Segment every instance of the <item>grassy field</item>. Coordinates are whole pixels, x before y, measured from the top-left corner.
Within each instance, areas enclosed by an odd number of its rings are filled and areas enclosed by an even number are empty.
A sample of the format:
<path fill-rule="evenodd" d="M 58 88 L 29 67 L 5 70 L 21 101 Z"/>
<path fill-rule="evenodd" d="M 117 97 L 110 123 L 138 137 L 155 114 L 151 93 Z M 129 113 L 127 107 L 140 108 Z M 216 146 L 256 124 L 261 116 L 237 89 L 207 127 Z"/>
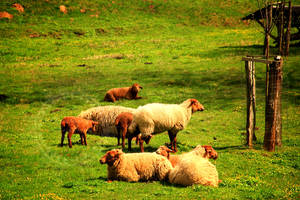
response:
<path fill-rule="evenodd" d="M 245 145 L 246 103 L 246 93 L 244 64 L 240 59 L 247 54 L 259 56 L 262 52 L 263 36 L 260 28 L 257 24 L 240 21 L 240 18 L 257 9 L 257 2 L 249 0 L 233 0 L 169 1 L 165 0 L 89 1 L 85 0 L 67 1 L 52 0 L 44 1 L 20 1 L 25 8 L 25 13 L 19 13 L 11 7 L 11 0 L 2 0 L 0 4 L 0 11 L 7 11 L 15 16 L 12 20 L 0 19 L 0 199 L 259 199 L 296 199 L 300 197 L 300 134 L 299 130 L 300 124 L 300 48 L 291 47 L 290 56 L 284 60 L 284 81 L 282 101 L 283 135 L 283 146 L 272 153 L 263 150 L 264 125 L 264 101 L 265 66 L 257 63 L 257 132 L 258 140 L 253 150 L 249 150 Z M 114 104 L 136 108 L 141 105 L 154 102 L 169 103 L 179 103 L 188 98 L 197 98 L 207 109 L 200 113 L 195 113 L 186 129 L 180 132 L 177 137 L 179 153 L 188 151 L 198 144 L 210 144 L 219 152 L 219 158 L 213 162 L 217 168 L 222 182 L 218 188 L 201 186 L 181 187 L 161 182 L 136 183 L 118 182 L 106 183 L 106 166 L 100 165 L 99 159 L 107 151 L 117 147 L 117 139 L 87 135 L 88 147 L 78 145 L 79 135 L 73 135 L 73 149 L 57 147 L 60 141 L 60 121 L 65 116 L 78 115 L 81 111 L 95 106 L 112 104 L 103 101 L 105 92 L 110 88 L 128 86 L 135 82 L 145 87 L 140 94 L 144 99 L 133 101 L 123 100 Z M 154 151 L 161 145 L 169 141 L 166 133 L 155 136 L 145 150 L 149 152 Z M 63 4 L 69 9 L 67 14 L 60 13 L 58 7 Z M 133 151 L 138 151 L 139 147 L 133 144 Z M 85 9 L 86 13 L 81 13 L 79 9 Z M 276 49 L 272 48 L 272 54 L 276 54 Z M 300 4 L 298 0 L 293 2 Z"/>

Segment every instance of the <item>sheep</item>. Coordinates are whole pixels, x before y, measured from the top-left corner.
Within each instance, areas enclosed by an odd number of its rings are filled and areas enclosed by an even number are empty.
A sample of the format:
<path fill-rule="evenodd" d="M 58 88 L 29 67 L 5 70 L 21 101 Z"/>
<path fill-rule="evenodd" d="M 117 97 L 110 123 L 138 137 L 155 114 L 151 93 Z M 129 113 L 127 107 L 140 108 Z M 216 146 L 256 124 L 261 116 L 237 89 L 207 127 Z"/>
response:
<path fill-rule="evenodd" d="M 129 132 L 133 132 L 138 128 L 142 136 L 140 141 L 141 145 L 141 151 L 143 151 L 143 140 L 153 134 L 161 133 L 165 131 L 168 131 L 170 141 L 170 145 L 173 151 L 177 152 L 176 136 L 179 131 L 184 129 L 188 123 L 190 119 L 192 114 L 197 111 L 203 111 L 204 109 L 203 105 L 199 103 L 197 99 L 188 99 L 180 104 L 163 104 L 155 103 L 149 104 L 139 107 L 134 114 L 133 120 L 131 124 L 128 129 Z"/>
<path fill-rule="evenodd" d="M 138 143 L 140 139 L 140 135 L 135 135 L 139 133 L 139 131 L 137 131 L 134 135 L 134 133 L 132 134 L 127 132 L 128 128 L 132 122 L 133 118 L 133 114 L 128 112 L 124 112 L 120 114 L 119 114 L 116 119 L 115 121 L 115 125 L 117 129 L 118 133 L 118 145 L 120 145 L 120 136 L 122 131 L 122 147 L 124 150 L 125 146 L 125 138 L 127 135 L 128 141 L 128 150 L 131 151 L 131 141 L 133 137 L 136 137 L 136 144 Z M 145 139 L 145 142 L 148 144 L 152 136 L 150 136 Z"/>
<path fill-rule="evenodd" d="M 192 155 L 198 156 L 202 158 L 211 159 L 211 158 L 215 160 L 218 158 L 218 154 L 217 153 L 212 147 L 212 146 L 207 145 L 201 146 L 202 145 L 197 145 L 196 148 L 195 148 L 191 151 L 190 152 L 179 155 L 170 155 L 170 152 L 174 152 L 174 151 L 165 146 L 160 146 L 156 151 L 157 154 L 167 157 L 171 163 L 174 168 L 183 158 L 187 156 Z"/>
<path fill-rule="evenodd" d="M 65 134 L 68 130 L 68 144 L 71 149 L 72 147 L 72 145 L 71 138 L 74 133 L 79 133 L 81 138 L 81 144 L 84 145 L 84 144 L 87 145 L 86 137 L 87 131 L 91 130 L 95 132 L 96 130 L 96 125 L 99 123 L 94 121 L 72 116 L 68 116 L 70 117 L 64 117 L 62 121 L 61 122 L 61 134 L 62 132 L 61 141 L 61 146 L 63 146 L 63 145 Z"/>
<path fill-rule="evenodd" d="M 198 158 L 200 157 L 192 154 L 188 156 L 186 156 L 178 163 L 174 169 L 170 171 L 168 178 L 170 183 L 175 184 L 186 186 L 189 186 L 194 184 L 198 184 L 210 186 L 217 187 L 219 182 L 218 173 L 215 166 L 207 159 L 203 158 Z"/>
<path fill-rule="evenodd" d="M 166 179 L 169 173 L 173 168 L 171 164 L 168 159 L 162 156 L 155 153 L 125 153 L 120 149 L 114 149 L 109 151 L 99 160 L 101 164 L 107 164 L 108 176 L 108 181 L 119 180 L 131 182 L 146 181 L 158 180 L 162 181 Z"/>
<path fill-rule="evenodd" d="M 170 155 L 170 152 L 174 152 L 165 146 L 159 147 L 156 152 L 157 154 L 162 155 L 168 158 L 174 168 L 169 175 L 169 179 L 170 183 L 172 183 L 187 186 L 195 184 L 210 185 L 216 187 L 220 181 L 218 178 L 218 173 L 215 166 L 208 161 L 209 158 L 217 159 L 218 155 L 216 151 L 210 146 L 204 145 L 205 146 L 198 145 L 196 148 L 189 152 L 184 154 L 175 156 L 176 155 Z"/>
<path fill-rule="evenodd" d="M 125 98 L 130 100 L 135 99 L 140 99 L 143 97 L 138 96 L 138 92 L 142 89 L 144 88 L 135 82 L 131 87 L 118 88 L 114 88 L 107 91 L 104 98 L 104 101 L 113 102 L 114 102 L 120 99 Z"/>
<path fill-rule="evenodd" d="M 94 107 L 80 113 L 80 114 L 77 116 L 85 119 L 97 121 L 99 124 L 97 127 L 96 134 L 95 132 L 96 135 L 112 137 L 117 137 L 118 134 L 115 125 L 115 120 L 118 115 L 123 112 L 135 113 L 136 109 L 119 106 L 100 106 L 98 107 Z"/>

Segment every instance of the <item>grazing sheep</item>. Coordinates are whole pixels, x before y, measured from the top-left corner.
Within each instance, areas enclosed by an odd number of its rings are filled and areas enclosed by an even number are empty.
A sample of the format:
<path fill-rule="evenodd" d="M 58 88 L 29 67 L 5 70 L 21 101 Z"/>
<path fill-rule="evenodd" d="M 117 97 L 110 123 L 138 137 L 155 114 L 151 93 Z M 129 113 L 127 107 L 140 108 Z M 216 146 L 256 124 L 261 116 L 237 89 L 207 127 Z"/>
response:
<path fill-rule="evenodd" d="M 85 111 L 82 111 L 78 116 L 85 119 L 97 121 L 99 124 L 97 127 L 96 134 L 95 132 L 96 135 L 112 137 L 117 137 L 118 134 L 115 125 L 115 120 L 118 115 L 123 112 L 135 113 L 136 109 L 119 106 L 101 106 L 97 107 L 91 108 Z"/>
<path fill-rule="evenodd" d="M 199 103 L 196 99 L 189 99 L 180 104 L 164 104 L 154 103 L 145 105 L 138 108 L 134 114 L 133 120 L 131 125 L 128 129 L 129 132 L 134 132 L 134 130 L 138 128 L 142 135 L 140 143 L 141 143 L 141 151 L 143 151 L 143 140 L 153 134 L 161 133 L 167 130 L 169 135 L 171 148 L 176 152 L 177 151 L 176 136 L 179 131 L 184 129 L 188 123 L 190 119 L 192 114 L 197 111 L 203 111 L 204 109 L 203 105 Z"/>
<path fill-rule="evenodd" d="M 198 157 L 204 158 L 211 159 L 209 158 L 216 159 L 217 159 L 218 155 L 216 151 L 212 148 L 212 146 L 205 145 L 203 146 L 199 145 L 191 151 L 190 152 L 179 155 L 170 155 L 170 152 L 174 152 L 174 151 L 165 146 L 161 146 L 157 149 L 156 153 L 163 156 L 167 157 L 171 163 L 174 168 L 184 157 L 191 155 L 200 156 Z"/>
<path fill-rule="evenodd" d="M 114 102 L 120 99 L 125 98 L 130 100 L 134 99 L 138 99 L 143 98 L 138 96 L 138 93 L 142 88 L 139 84 L 135 83 L 130 87 L 118 88 L 114 88 L 107 91 L 105 96 L 104 101 L 113 102 Z"/>
<path fill-rule="evenodd" d="M 191 154 L 191 155 L 183 157 L 181 160 L 176 166 L 173 170 L 170 171 L 169 175 L 169 179 L 170 183 L 186 186 L 197 184 L 212 186 L 217 187 L 219 182 L 218 173 L 215 166 L 207 159 L 194 155 Z"/>
<path fill-rule="evenodd" d="M 63 146 L 64 136 L 65 138 L 65 134 L 68 130 L 68 143 L 70 148 L 72 148 L 72 145 L 71 138 L 74 133 L 79 133 L 81 138 L 81 144 L 84 145 L 84 144 L 87 145 L 86 138 L 87 131 L 91 130 L 90 129 L 95 132 L 96 130 L 96 125 L 99 123 L 94 121 L 72 116 L 68 116 L 70 117 L 65 117 L 61 122 L 61 131 L 62 135 L 61 140 L 61 146 Z"/>
<path fill-rule="evenodd" d="M 107 164 L 108 174 L 108 181 L 119 180 L 131 182 L 144 181 L 159 180 L 161 181 L 167 178 L 169 173 L 173 168 L 171 164 L 168 159 L 162 156 L 155 153 L 123 153 L 121 149 L 114 149 L 107 152 L 100 160 L 100 164 Z"/>
<path fill-rule="evenodd" d="M 124 112 L 120 114 L 119 114 L 116 119 L 115 121 L 115 125 L 117 129 L 118 133 L 118 145 L 120 145 L 120 136 L 122 131 L 122 147 L 124 150 L 125 146 L 125 139 L 127 135 L 128 141 L 128 150 L 131 151 L 131 141 L 135 136 L 136 138 L 136 145 L 140 140 L 140 135 L 136 135 L 140 132 L 138 131 L 136 132 L 132 134 L 132 133 L 127 132 L 128 128 L 130 125 L 133 119 L 133 115 L 132 113 Z M 150 136 L 146 138 L 145 141 L 147 144 L 149 143 L 152 136 Z"/>

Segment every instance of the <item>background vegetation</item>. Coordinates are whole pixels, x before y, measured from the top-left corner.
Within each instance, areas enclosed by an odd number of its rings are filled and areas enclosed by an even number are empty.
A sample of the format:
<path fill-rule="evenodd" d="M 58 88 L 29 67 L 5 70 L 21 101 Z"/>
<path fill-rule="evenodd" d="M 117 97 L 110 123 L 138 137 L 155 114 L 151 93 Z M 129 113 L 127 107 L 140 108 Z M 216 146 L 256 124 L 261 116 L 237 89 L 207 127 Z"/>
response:
<path fill-rule="evenodd" d="M 299 199 L 300 161 L 299 155 L 300 97 L 300 56 L 299 48 L 291 47 L 289 58 L 284 60 L 284 82 L 282 106 L 283 110 L 283 147 L 279 148 L 273 153 L 266 152 L 262 149 L 264 132 L 264 102 L 265 66 L 257 63 L 257 133 L 258 139 L 254 149 L 250 150 L 245 146 L 246 87 L 245 83 L 244 64 L 241 60 L 243 55 L 262 55 L 263 36 L 259 26 L 253 22 L 243 22 L 239 19 L 257 9 L 257 2 L 250 0 L 201 0 L 197 1 L 163 0 L 92 1 L 82 0 L 67 1 L 53 0 L 33 1 L 29 0 L 19 1 L 25 8 L 25 13 L 19 13 L 11 7 L 12 1 L 2 0 L 0 4 L 0 11 L 7 11 L 15 16 L 12 20 L 0 19 L 0 175 L 0 199 L 186 199 Z M 65 116 L 78 115 L 81 111 L 95 106 L 112 104 L 103 101 L 105 91 L 110 88 L 128 86 L 136 81 L 144 87 L 140 95 L 145 98 L 135 101 L 120 101 L 114 104 L 135 108 L 151 102 L 172 103 L 179 103 L 188 98 L 197 98 L 207 109 L 203 112 L 194 114 L 187 128 L 179 133 L 178 138 L 179 153 L 188 151 L 198 144 L 210 144 L 219 152 L 219 158 L 215 162 L 222 182 L 218 188 L 200 186 L 180 187 L 160 182 L 140 183 L 106 182 L 106 166 L 100 165 L 99 158 L 107 151 L 117 147 L 117 139 L 89 135 L 87 148 L 78 144 L 79 135 L 73 136 L 74 145 L 72 149 L 58 147 L 60 140 L 60 121 Z M 165 133 L 154 137 L 146 147 L 146 151 L 153 151 L 169 139 Z M 59 11 L 59 5 L 65 5 L 69 12 L 65 15 Z M 277 49 L 271 48 L 274 55 Z M 138 147 L 134 146 L 134 151 L 138 151 Z"/>

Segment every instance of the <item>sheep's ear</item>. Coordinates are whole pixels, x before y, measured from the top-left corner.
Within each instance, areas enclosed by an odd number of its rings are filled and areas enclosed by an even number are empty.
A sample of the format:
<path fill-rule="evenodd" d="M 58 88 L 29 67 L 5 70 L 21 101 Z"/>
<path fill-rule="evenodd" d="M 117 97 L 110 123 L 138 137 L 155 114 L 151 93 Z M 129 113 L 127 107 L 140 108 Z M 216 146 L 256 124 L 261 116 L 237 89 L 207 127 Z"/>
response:
<path fill-rule="evenodd" d="M 166 147 L 166 150 L 169 154 L 171 152 L 172 153 L 176 152 L 175 151 Z"/>
<path fill-rule="evenodd" d="M 189 107 L 190 107 L 195 104 L 196 104 L 197 101 L 194 99 L 190 99 L 190 103 Z"/>

